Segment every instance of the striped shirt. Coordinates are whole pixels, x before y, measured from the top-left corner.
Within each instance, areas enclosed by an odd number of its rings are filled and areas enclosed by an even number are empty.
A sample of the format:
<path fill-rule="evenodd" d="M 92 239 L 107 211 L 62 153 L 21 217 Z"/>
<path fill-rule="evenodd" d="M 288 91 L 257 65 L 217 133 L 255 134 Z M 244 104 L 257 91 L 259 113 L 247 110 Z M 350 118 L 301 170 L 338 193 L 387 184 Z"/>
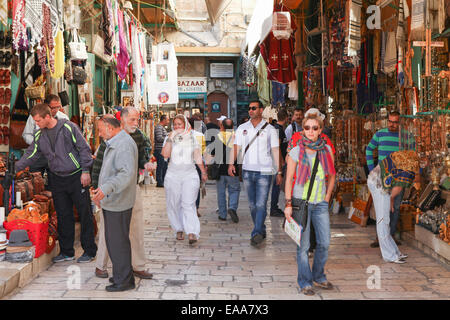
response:
<path fill-rule="evenodd" d="M 373 150 L 378 147 L 378 164 L 385 158 L 393 152 L 399 151 L 399 132 L 390 132 L 387 127 L 376 132 L 366 149 L 366 154 L 367 166 L 371 172 L 374 168 Z"/>

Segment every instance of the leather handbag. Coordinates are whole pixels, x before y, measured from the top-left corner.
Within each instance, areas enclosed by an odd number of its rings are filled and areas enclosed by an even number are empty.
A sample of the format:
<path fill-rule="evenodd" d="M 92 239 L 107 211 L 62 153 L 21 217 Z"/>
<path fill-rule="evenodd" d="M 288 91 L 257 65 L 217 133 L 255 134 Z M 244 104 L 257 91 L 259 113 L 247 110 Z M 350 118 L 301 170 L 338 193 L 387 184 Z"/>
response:
<path fill-rule="evenodd" d="M 220 178 L 220 165 L 215 163 L 213 164 L 208 165 L 207 169 L 208 179 L 211 180 L 219 180 Z"/>
<path fill-rule="evenodd" d="M 39 194 L 44 191 L 45 187 L 44 185 L 45 183 L 41 173 L 39 172 L 32 172 L 31 175 L 32 185 L 33 183 L 34 194 Z"/>
<path fill-rule="evenodd" d="M 307 225 L 308 215 L 308 202 L 310 198 L 313 186 L 315 181 L 315 177 L 317 172 L 319 160 L 318 161 L 318 156 L 317 154 L 314 163 L 309 186 L 306 200 L 293 198 L 292 201 L 292 217 L 298 224 L 302 226 L 302 233 L 306 229 Z"/>
<path fill-rule="evenodd" d="M 32 86 L 25 88 L 25 94 L 27 98 L 32 99 L 44 99 L 45 97 L 45 86 L 41 85 L 43 86 Z"/>
<path fill-rule="evenodd" d="M 87 75 L 86 71 L 81 67 L 79 66 L 73 66 L 72 69 L 72 77 L 71 84 L 73 84 L 82 85 L 86 83 Z"/>
<path fill-rule="evenodd" d="M 22 136 L 22 134 L 26 125 L 26 122 L 22 121 L 15 120 L 11 120 L 10 123 L 10 146 L 14 149 L 24 149 L 28 148 L 28 146 L 24 140 Z"/>
<path fill-rule="evenodd" d="M 66 90 L 59 92 L 58 95 L 60 98 L 61 104 L 62 106 L 66 106 L 69 105 L 69 98 L 68 94 Z"/>
<path fill-rule="evenodd" d="M 16 181 L 15 186 L 15 190 L 21 193 L 21 199 L 23 202 L 27 202 L 33 199 L 34 194 L 33 191 L 33 186 L 31 180 L 26 180 Z"/>

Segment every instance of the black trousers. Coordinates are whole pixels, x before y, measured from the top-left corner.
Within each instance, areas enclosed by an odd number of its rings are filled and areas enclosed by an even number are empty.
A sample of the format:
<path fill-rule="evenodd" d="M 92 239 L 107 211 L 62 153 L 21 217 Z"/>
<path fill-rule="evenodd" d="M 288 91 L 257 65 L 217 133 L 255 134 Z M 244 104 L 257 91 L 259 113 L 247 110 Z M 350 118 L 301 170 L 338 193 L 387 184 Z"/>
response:
<path fill-rule="evenodd" d="M 105 237 L 107 249 L 112 263 L 114 284 L 121 285 L 132 283 L 134 284 L 134 279 L 132 266 L 131 245 L 129 238 L 129 234 L 132 212 L 132 208 L 128 210 L 117 212 L 110 211 L 103 209 L 103 213 L 105 226 Z"/>
<path fill-rule="evenodd" d="M 30 172 L 41 172 L 43 175 L 45 171 L 48 171 L 48 162 L 47 158 L 43 155 L 41 153 L 41 155 L 30 167 Z"/>
<path fill-rule="evenodd" d="M 81 177 L 81 172 L 67 177 L 58 176 L 51 172 L 49 174 L 49 187 L 52 193 L 55 208 L 57 215 L 57 227 L 60 249 L 60 253 L 70 256 L 74 256 L 75 252 L 73 247 L 74 243 L 75 229 L 75 221 L 73 208 L 74 204 L 80 218 L 81 230 L 80 238 L 82 247 L 85 253 L 92 257 L 96 257 L 97 247 L 95 241 L 92 209 L 90 202 L 89 187 L 82 187 L 80 179 Z"/>

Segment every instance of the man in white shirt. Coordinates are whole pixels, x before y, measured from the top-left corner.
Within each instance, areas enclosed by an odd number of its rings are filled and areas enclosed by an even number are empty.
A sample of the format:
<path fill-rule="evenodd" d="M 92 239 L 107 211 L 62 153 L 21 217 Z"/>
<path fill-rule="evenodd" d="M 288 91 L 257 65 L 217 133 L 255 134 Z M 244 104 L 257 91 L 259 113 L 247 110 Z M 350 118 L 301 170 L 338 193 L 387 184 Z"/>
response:
<path fill-rule="evenodd" d="M 228 171 L 229 176 L 235 176 L 236 170 L 234 162 L 241 149 L 244 158 L 238 163 L 242 163 L 242 175 L 249 201 L 254 228 L 251 234 L 251 245 L 256 246 L 260 244 L 266 237 L 266 230 L 265 221 L 267 214 L 267 202 L 273 175 L 276 174 L 277 184 L 281 184 L 282 178 L 279 163 L 279 142 L 278 131 L 272 126 L 262 119 L 262 114 L 264 110 L 263 104 L 260 101 L 256 100 L 249 103 L 249 111 L 250 121 L 243 124 L 238 127 L 235 137 L 234 150 L 230 156 Z"/>
<path fill-rule="evenodd" d="M 45 102 L 49 105 L 51 112 L 52 116 L 57 119 L 65 119 L 69 120 L 68 116 L 64 112 L 59 111 L 62 107 L 60 99 L 57 95 L 50 94 L 46 96 Z M 22 134 L 24 141 L 30 146 L 33 142 L 35 133 L 40 129 L 37 125 L 32 116 L 30 115 L 27 121 L 26 125 Z M 35 172 L 39 171 L 43 172 L 48 165 L 47 159 L 43 155 L 38 159 L 36 159 L 35 163 L 30 168 L 30 172 Z"/>
<path fill-rule="evenodd" d="M 302 131 L 302 123 L 304 116 L 304 114 L 303 109 L 297 108 L 294 110 L 294 114 L 292 123 L 286 128 L 285 133 L 288 142 L 290 141 L 294 133 Z"/>

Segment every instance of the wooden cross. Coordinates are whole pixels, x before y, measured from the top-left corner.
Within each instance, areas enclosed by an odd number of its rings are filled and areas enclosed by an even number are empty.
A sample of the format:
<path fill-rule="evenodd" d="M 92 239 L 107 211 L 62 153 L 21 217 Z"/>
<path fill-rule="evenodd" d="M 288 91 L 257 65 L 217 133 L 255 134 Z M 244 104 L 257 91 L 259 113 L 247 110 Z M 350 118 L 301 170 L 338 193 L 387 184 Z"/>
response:
<path fill-rule="evenodd" d="M 425 47 L 426 50 L 425 77 L 427 77 L 431 76 L 431 48 L 434 47 L 444 47 L 444 42 L 432 42 L 431 39 L 431 29 L 427 27 L 426 32 L 426 41 L 415 41 L 413 42 L 413 46 L 418 46 Z"/>

